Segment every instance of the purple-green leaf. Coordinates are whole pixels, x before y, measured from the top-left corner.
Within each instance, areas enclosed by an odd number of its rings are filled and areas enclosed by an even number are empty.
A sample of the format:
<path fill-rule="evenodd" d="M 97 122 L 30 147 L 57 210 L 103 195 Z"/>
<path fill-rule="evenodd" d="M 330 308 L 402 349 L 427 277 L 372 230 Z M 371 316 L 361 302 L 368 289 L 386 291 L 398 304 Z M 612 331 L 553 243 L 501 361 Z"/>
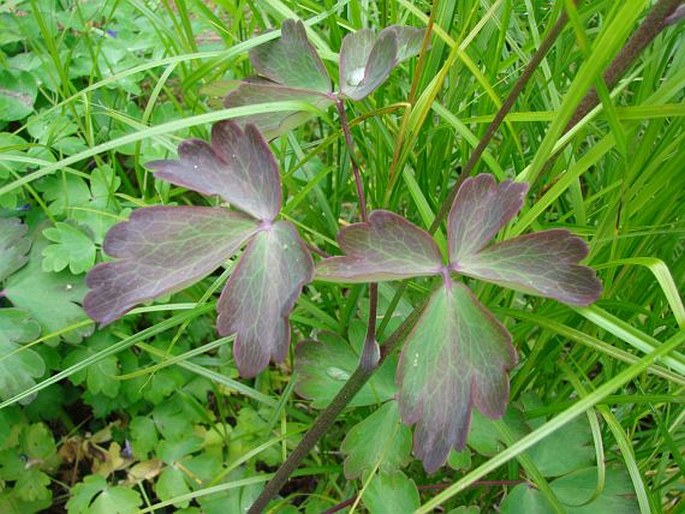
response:
<path fill-rule="evenodd" d="M 524 235 L 491 246 L 473 255 L 467 256 L 452 266 L 457 272 L 494 283 L 526 293 L 548 297 L 573 305 L 587 305 L 597 300 L 602 292 L 602 285 L 592 268 L 577 264 L 587 255 L 587 246 L 583 240 L 563 229 L 553 229 L 546 231 Z"/>
<path fill-rule="evenodd" d="M 353 100 L 360 100 L 364 98 L 385 82 L 392 70 L 398 63 L 397 55 L 398 47 L 397 34 L 393 31 L 384 30 L 377 36 L 372 29 L 363 29 L 346 35 L 342 43 L 340 53 L 340 91 L 344 96 Z"/>
<path fill-rule="evenodd" d="M 286 86 L 265 80 L 242 82 L 238 87 L 226 95 L 224 99 L 224 106 L 228 108 L 253 105 L 270 102 L 289 101 L 305 102 L 320 110 L 325 110 L 334 102 L 331 98 L 317 91 L 306 89 L 300 89 Z M 270 112 L 253 114 L 239 118 L 240 123 L 251 123 L 258 127 L 266 139 L 270 140 L 298 126 L 314 116 L 313 112 L 293 110 L 289 111 Z"/>
<path fill-rule="evenodd" d="M 398 370 L 399 398 L 400 411 L 403 421 L 408 424 L 416 424 L 413 449 L 416 456 L 421 459 L 427 472 L 434 472 L 445 463 L 451 448 L 459 451 L 464 447 L 470 423 L 472 406 L 490 418 L 502 417 L 507 402 L 509 387 L 507 373 L 516 363 L 516 354 L 511 342 L 511 336 L 500 322 L 482 306 L 466 286 L 457 282 L 449 282 L 434 292 L 419 320 L 407 339 L 401 354 Z"/>
<path fill-rule="evenodd" d="M 105 325 L 119 318 L 137 304 L 183 288 L 199 280 L 217 268 L 239 249 L 258 229 L 259 222 L 242 214 L 219 208 L 197 207 L 168 207 L 161 206 L 140 209 L 133 212 L 129 221 L 115 225 L 107 234 L 104 244 L 104 251 L 117 260 L 96 265 L 87 275 L 87 284 L 91 289 L 84 301 L 84 307 L 89 316 Z"/>
<path fill-rule="evenodd" d="M 285 358 L 290 340 L 290 330 L 288 318 L 303 285 L 311 281 L 313 274 L 313 262 L 297 231 L 289 222 L 279 221 L 268 228 L 262 229 L 250 242 L 240 259 L 220 297 L 217 307 L 219 314 L 217 325 L 221 335 L 237 334 L 233 351 L 236 363 L 242 377 L 251 377 L 262 371 L 268 365 L 270 358 L 279 363 Z"/>
<path fill-rule="evenodd" d="M 474 254 L 484 248 L 487 244 L 504 225 L 515 216 L 522 207 L 524 197 L 528 189 L 528 185 L 524 183 L 515 183 L 510 180 L 497 184 L 493 176 L 486 174 L 481 174 L 474 178 L 468 178 L 461 186 L 451 208 L 448 219 L 448 238 L 449 256 L 451 262 L 460 262 L 463 258 Z"/>
<path fill-rule="evenodd" d="M 285 20 L 281 28 L 281 38 L 270 41 L 250 50 L 249 55 L 250 60 L 259 74 L 275 82 L 295 88 L 309 89 L 326 93 L 331 91 L 330 79 L 324 65 L 314 48 L 308 40 L 305 28 L 301 20 Z"/>
<path fill-rule="evenodd" d="M 402 62 L 420 53 L 425 35 L 425 30 L 409 26 L 392 25 L 383 30 L 394 32 L 397 42 L 397 62 Z"/>
<path fill-rule="evenodd" d="M 371 212 L 367 222 L 353 224 L 341 230 L 338 235 L 339 246 L 347 255 L 322 260 L 317 266 L 317 279 L 333 282 L 367 282 L 402 279 L 417 276 L 439 274 L 442 268 L 442 257 L 436 244 L 428 233 L 396 214 L 382 209 Z"/>
<path fill-rule="evenodd" d="M 280 176 L 276 162 L 266 142 L 255 126 L 247 124 L 244 131 L 235 121 L 220 121 L 212 126 L 211 145 L 204 141 L 195 139 L 183 141 L 178 147 L 179 160 L 163 160 L 148 162 L 146 166 L 156 171 L 156 177 L 207 195 L 217 195 L 239 209 L 258 219 L 271 221 L 279 214 L 281 203 Z"/>

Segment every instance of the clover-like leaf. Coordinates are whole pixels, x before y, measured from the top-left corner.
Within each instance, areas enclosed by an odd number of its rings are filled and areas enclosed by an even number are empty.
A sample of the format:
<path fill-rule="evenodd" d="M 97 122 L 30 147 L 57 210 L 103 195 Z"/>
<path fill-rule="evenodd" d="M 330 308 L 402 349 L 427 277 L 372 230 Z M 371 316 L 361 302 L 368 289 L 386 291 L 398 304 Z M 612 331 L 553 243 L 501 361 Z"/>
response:
<path fill-rule="evenodd" d="M 314 48 L 308 40 L 304 24 L 298 20 L 285 20 L 281 28 L 281 37 L 263 44 L 250 50 L 249 55 L 250 60 L 259 74 L 277 83 L 300 89 L 311 89 L 323 92 L 331 92 L 331 86 L 330 79 L 323 63 Z"/>
<path fill-rule="evenodd" d="M 224 106 L 228 108 L 252 105 L 263 103 L 283 101 L 295 101 L 307 103 L 320 110 L 324 110 L 334 103 L 332 98 L 315 90 L 294 88 L 264 80 L 252 80 L 243 82 L 235 89 L 226 95 L 223 102 Z M 253 124 L 258 127 L 266 139 L 270 140 L 300 125 L 314 116 L 313 112 L 301 110 L 294 110 L 251 114 L 239 118 L 240 122 Z"/>
<path fill-rule="evenodd" d="M 31 244 L 30 238 L 26 236 L 27 232 L 27 226 L 21 223 L 20 219 L 14 218 L 0 218 L 0 282 L 6 278 L 24 265 L 28 259 L 27 254 Z"/>
<path fill-rule="evenodd" d="M 258 228 L 258 222 L 244 215 L 221 208 L 197 207 L 171 207 L 159 206 L 140 209 L 134 212 L 129 221 L 114 226 L 105 237 L 104 251 L 119 260 L 96 265 L 87 276 L 87 285 L 92 289 L 84 301 L 84 308 L 90 317 L 104 324 L 111 323 L 139 303 L 183 288 L 199 280 L 217 268 L 239 249 Z"/>
<path fill-rule="evenodd" d="M 522 206 L 524 197 L 528 189 L 528 185 L 524 183 L 516 183 L 510 180 L 497 184 L 493 176 L 488 174 L 481 174 L 474 178 L 469 178 L 464 181 L 455 198 L 449 214 L 448 223 L 449 256 L 451 262 L 460 262 L 464 258 L 474 254 L 484 248 L 500 229 L 519 212 Z"/>
<path fill-rule="evenodd" d="M 377 36 L 372 29 L 363 29 L 346 35 L 342 43 L 340 53 L 340 93 L 353 100 L 360 100 L 364 98 L 385 82 L 392 70 L 398 63 L 397 54 L 398 46 L 397 35 L 394 31 L 384 30 Z"/>
<path fill-rule="evenodd" d="M 179 160 L 163 160 L 150 162 L 145 165 L 154 170 L 157 177 L 170 182 L 207 195 L 217 195 L 241 210 L 258 219 L 271 221 L 279 214 L 281 203 L 281 191 L 279 171 L 274 158 L 266 142 L 255 126 L 248 124 L 244 131 L 235 121 L 221 121 L 212 126 L 211 145 L 204 141 L 195 139 L 183 141 L 179 146 Z"/>
<path fill-rule="evenodd" d="M 279 221 L 261 231 L 248 244 L 220 297 L 217 307 L 219 314 L 217 325 L 219 333 L 223 335 L 237 333 L 233 351 L 238 369 L 243 377 L 253 377 L 267 366 L 271 358 L 278 363 L 285 358 L 290 340 L 290 330 L 288 318 L 303 285 L 311 281 L 313 274 L 313 262 L 299 235 L 291 223 L 284 221 Z"/>
<path fill-rule="evenodd" d="M 415 455 L 421 459 L 427 472 L 434 472 L 445 462 L 451 449 L 460 450 L 464 447 L 470 423 L 471 411 L 474 406 L 487 417 L 499 417 L 504 413 L 509 390 L 507 372 L 516 364 L 516 356 L 509 333 L 493 315 L 482 306 L 466 286 L 457 282 L 449 282 L 435 291 L 416 325 L 408 337 L 401 354 L 398 371 L 400 413 L 405 424 L 416 424 L 413 447 Z"/>
<path fill-rule="evenodd" d="M 335 282 L 366 282 L 402 279 L 417 276 L 439 274 L 442 268 L 442 259 L 439 249 L 429 234 L 400 216 L 389 211 L 377 210 L 371 213 L 367 222 L 353 224 L 341 230 L 338 235 L 339 246 L 347 255 L 325 259 L 317 265 L 317 279 Z"/>
<path fill-rule="evenodd" d="M 587 246 L 583 240 L 563 229 L 554 229 L 536 233 L 528 234 L 493 245 L 473 255 L 468 256 L 459 261 L 455 269 L 460 273 L 488 281 L 526 293 L 548 297 L 573 305 L 587 305 L 597 300 L 601 293 L 602 286 L 593 269 L 578 264 L 587 254 Z"/>

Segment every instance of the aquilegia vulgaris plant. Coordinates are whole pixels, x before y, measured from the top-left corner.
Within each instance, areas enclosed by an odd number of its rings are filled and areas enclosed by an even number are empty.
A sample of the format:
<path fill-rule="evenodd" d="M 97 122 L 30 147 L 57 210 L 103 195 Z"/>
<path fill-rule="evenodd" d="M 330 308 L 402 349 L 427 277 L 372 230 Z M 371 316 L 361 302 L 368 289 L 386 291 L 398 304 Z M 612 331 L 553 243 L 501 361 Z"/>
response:
<path fill-rule="evenodd" d="M 368 222 L 351 225 L 340 231 L 338 239 L 341 248 L 348 255 L 325 259 L 317 266 L 316 279 L 337 282 L 368 282 L 403 279 L 419 276 L 442 275 L 443 283 L 433 293 L 423 313 L 404 344 L 397 373 L 400 412 L 404 423 L 417 425 L 414 437 L 414 454 L 422 460 L 427 471 L 435 471 L 444 463 L 451 448 L 462 449 L 466 441 L 473 405 L 490 418 L 497 418 L 503 414 L 508 397 L 508 371 L 516 364 L 516 355 L 508 331 L 477 299 L 465 284 L 452 278 L 453 273 L 481 279 L 524 292 L 549 297 L 574 305 L 586 305 L 596 300 L 601 292 L 601 285 L 592 269 L 578 264 L 586 255 L 587 247 L 583 241 L 566 230 L 555 229 L 522 236 L 486 247 L 494 236 L 521 208 L 528 185 L 506 181 L 498 185 L 491 175 L 480 175 L 463 182 L 448 216 L 448 258 L 446 264 L 437 245 L 428 233 L 394 213 L 381 210 L 371 212 Z"/>
<path fill-rule="evenodd" d="M 517 363 L 510 335 L 499 321 L 480 304 L 468 287 L 451 276 L 459 274 L 489 281 L 527 293 L 537 294 L 575 305 L 586 305 L 597 299 L 602 288 L 592 269 L 578 264 L 588 251 L 584 242 L 566 230 L 551 230 L 522 236 L 487 247 L 488 242 L 520 210 L 528 185 L 509 181 L 497 185 L 493 177 L 484 175 L 465 180 L 449 212 L 447 262 L 430 235 L 397 214 L 381 210 L 371 212 L 368 221 L 343 228 L 338 237 L 341 249 L 348 255 L 323 259 L 316 268 L 316 279 L 349 283 L 404 279 L 419 276 L 441 275 L 443 279 L 405 343 L 398 366 L 399 402 L 403 422 L 417 425 L 413 452 L 423 460 L 426 470 L 434 471 L 445 462 L 450 449 L 464 447 L 473 405 L 490 418 L 502 416 L 508 397 L 508 371 Z M 205 277 L 247 244 L 218 301 L 218 332 L 223 335 L 237 334 L 233 352 L 240 375 L 251 378 L 267 366 L 270 358 L 277 362 L 285 359 L 290 339 L 288 316 L 303 286 L 315 275 L 311 257 L 293 224 L 277 219 L 281 203 L 280 176 L 273 156 L 259 131 L 249 123 L 243 131 L 234 121 L 214 124 L 211 145 L 201 140 L 185 140 L 179 147 L 179 159 L 149 162 L 157 177 L 208 195 L 217 195 L 242 212 L 220 207 L 152 207 L 136 210 L 129 221 L 113 226 L 104 242 L 105 251 L 118 260 L 97 265 L 88 275 L 87 284 L 92 289 L 83 302 L 88 315 L 107 325 L 141 302 L 180 289 Z"/>
<path fill-rule="evenodd" d="M 224 200 L 231 207 L 157 206 L 136 210 L 128 221 L 112 227 L 104 242 L 104 251 L 117 260 L 96 265 L 86 277 L 91 290 L 83 302 L 88 315 L 106 325 L 140 303 L 184 288 L 208 275 L 246 246 L 219 297 L 217 327 L 220 335 L 236 335 L 233 354 L 241 376 L 254 377 L 270 363 L 285 360 L 291 336 L 288 317 L 304 285 L 314 279 L 342 283 L 367 283 L 435 275 L 443 278 L 403 345 L 397 371 L 400 416 L 406 424 L 415 425 L 414 452 L 430 473 L 444 464 L 451 448 L 460 449 L 465 445 L 473 406 L 492 419 L 502 416 L 508 399 L 508 373 L 517 361 L 510 334 L 457 276 L 463 275 L 574 305 L 586 305 L 598 299 L 602 287 L 593 270 L 578 264 L 587 254 L 586 243 L 566 230 L 548 230 L 488 245 L 493 236 L 520 211 L 528 185 L 508 180 L 498 185 L 491 175 L 465 179 L 449 211 L 446 259 L 430 234 L 395 213 L 376 209 L 363 221 L 340 230 L 338 243 L 346 255 L 323 259 L 315 268 L 307 247 L 291 222 L 279 220 L 282 192 L 278 168 L 262 132 L 271 139 L 305 120 L 311 113 L 292 111 L 244 117 L 238 121 L 222 121 L 213 126 L 210 144 L 193 138 L 179 144 L 179 160 L 163 160 L 147 163 L 157 178 Z M 377 34 L 367 29 L 346 36 L 340 49 L 340 92 L 333 94 L 325 67 L 307 37 L 302 23 L 289 20 L 282 26 L 282 37 L 251 50 L 250 59 L 262 78 L 243 82 L 224 99 L 227 107 L 277 100 L 299 100 L 321 108 L 336 103 L 344 130 L 348 131 L 342 100 L 361 100 L 385 81 L 396 64 L 420 51 L 423 31 L 406 27 L 391 26 Z M 306 377 L 311 342 L 305 340 L 298 349 L 300 377 Z M 358 192 L 363 206 L 359 172 L 355 168 Z"/>

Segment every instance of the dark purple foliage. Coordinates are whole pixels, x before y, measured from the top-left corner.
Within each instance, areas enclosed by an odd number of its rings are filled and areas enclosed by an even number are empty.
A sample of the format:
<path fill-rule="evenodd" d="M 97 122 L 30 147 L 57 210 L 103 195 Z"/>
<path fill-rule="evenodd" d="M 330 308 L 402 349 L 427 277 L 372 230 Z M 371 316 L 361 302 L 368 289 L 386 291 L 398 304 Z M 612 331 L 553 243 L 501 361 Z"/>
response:
<path fill-rule="evenodd" d="M 87 275 L 87 284 L 91 289 L 84 301 L 84 307 L 89 316 L 103 324 L 111 323 L 139 303 L 179 290 L 205 277 L 233 256 L 243 245 L 248 244 L 219 299 L 219 330 L 222 335 L 236 333 L 235 356 L 237 367 L 244 376 L 254 376 L 266 367 L 270 359 L 284 360 L 290 338 L 288 318 L 303 285 L 311 280 L 313 272 L 311 257 L 297 232 L 289 222 L 275 221 L 280 211 L 281 199 L 280 177 L 275 160 L 259 131 L 249 123 L 243 130 L 232 120 L 214 124 L 211 145 L 199 140 L 184 141 L 179 147 L 179 160 L 153 161 L 150 165 L 158 177 L 208 195 L 217 195 L 243 212 L 232 211 L 221 207 L 151 207 L 135 210 L 129 221 L 115 225 L 106 236 L 103 250 L 116 260 L 96 265 Z"/>
<path fill-rule="evenodd" d="M 340 231 L 339 240 L 344 256 L 325 259 L 317 266 L 317 279 L 335 282 L 365 282 L 400 279 L 414 276 L 442 274 L 445 283 L 436 290 L 404 345 L 397 374 L 400 410 L 404 423 L 416 425 L 413 453 L 422 460 L 427 471 L 435 471 L 445 462 L 451 448 L 459 450 L 465 446 L 473 406 L 487 416 L 495 419 L 503 414 L 508 398 L 508 371 L 516 364 L 516 355 L 509 334 L 501 323 L 482 306 L 466 286 L 448 276 L 454 272 L 496 283 L 527 293 L 539 295 L 575 305 L 588 305 L 601 295 L 601 284 L 591 268 L 578 264 L 587 254 L 587 244 L 566 230 L 550 230 L 524 236 L 487 246 L 496 233 L 518 213 L 522 206 L 528 185 L 506 181 L 498 185 L 490 175 L 479 175 L 464 182 L 457 195 L 448 216 L 448 264 L 444 265 L 437 247 L 428 234 L 399 216 L 383 211 L 373 211 L 367 223 L 354 224 Z"/>

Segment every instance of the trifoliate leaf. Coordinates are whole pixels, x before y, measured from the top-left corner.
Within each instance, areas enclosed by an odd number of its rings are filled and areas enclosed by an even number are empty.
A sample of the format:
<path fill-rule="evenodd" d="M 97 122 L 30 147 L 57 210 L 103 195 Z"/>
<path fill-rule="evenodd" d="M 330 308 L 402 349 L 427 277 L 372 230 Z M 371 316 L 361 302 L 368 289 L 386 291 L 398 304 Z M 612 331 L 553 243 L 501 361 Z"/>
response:
<path fill-rule="evenodd" d="M 37 94 L 37 86 L 32 74 L 25 71 L 14 73 L 8 70 L 0 70 L 0 120 L 5 121 L 11 121 L 20 120 L 32 113 Z"/>
<path fill-rule="evenodd" d="M 344 466 L 345 477 L 349 480 L 361 477 L 364 472 L 379 469 L 384 472 L 393 472 L 407 464 L 410 460 L 411 442 L 411 430 L 400 422 L 398 406 L 396 401 L 388 401 L 362 421 L 353 427 L 346 435 L 340 450 L 346 455 Z"/>
<path fill-rule="evenodd" d="M 553 298 L 565 303 L 576 305 L 587 305 L 597 300 L 602 291 L 601 283 L 592 268 L 576 264 L 587 255 L 587 246 L 583 240 L 562 229 L 555 229 L 525 235 L 490 246 L 475 254 L 463 258 L 454 267 L 460 273 L 491 282 L 526 293 Z"/>
<path fill-rule="evenodd" d="M 0 281 L 2 281 L 24 265 L 28 259 L 27 254 L 31 246 L 31 242 L 30 238 L 26 236 L 27 232 L 27 228 L 18 218 L 0 218 Z"/>
<path fill-rule="evenodd" d="M 432 473 L 445 463 L 451 447 L 458 451 L 464 448 L 469 428 L 472 406 L 493 419 L 504 414 L 509 389 L 507 373 L 516 363 L 516 356 L 509 333 L 493 315 L 483 307 L 465 285 L 455 282 L 448 282 L 434 292 L 419 320 L 407 339 L 401 354 L 398 371 L 400 413 L 405 424 L 416 424 L 413 449 L 416 456 L 422 460 L 425 470 Z"/>
<path fill-rule="evenodd" d="M 354 351 L 351 345 L 337 334 L 329 332 L 323 332 L 318 335 L 319 340 L 307 340 L 299 342 L 295 349 L 295 368 L 297 372 L 295 390 L 300 396 L 312 400 L 312 406 L 316 408 L 325 408 L 335 396 L 358 366 L 360 355 Z M 395 375 L 396 360 L 390 357 L 380 367 L 365 386 L 354 396 L 349 405 L 358 406 L 378 404 L 393 398 L 396 392 Z"/>
<path fill-rule="evenodd" d="M 79 274 L 87 271 L 95 264 L 96 250 L 95 245 L 91 238 L 80 229 L 67 223 L 57 222 L 54 227 L 47 228 L 43 231 L 43 235 L 55 244 L 47 245 L 43 251 L 43 270 L 58 272 L 68 267 L 73 274 Z"/>
<path fill-rule="evenodd" d="M 263 44 L 250 50 L 249 55 L 250 60 L 259 74 L 277 83 L 296 88 L 309 89 L 324 92 L 331 92 L 331 86 L 327 71 L 316 51 L 307 38 L 305 27 L 300 20 L 285 20 L 281 28 L 281 37 Z"/>
<path fill-rule="evenodd" d="M 99 264 L 90 271 L 87 278 L 87 284 L 91 289 L 84 301 L 84 306 L 90 317 L 104 324 L 111 323 L 139 303 L 183 288 L 199 280 L 217 268 L 239 249 L 258 227 L 256 220 L 222 208 L 194 207 L 167 207 L 161 206 L 140 209 L 134 212 L 128 222 L 121 223 L 112 228 L 107 235 L 104 245 L 105 252 L 119 260 Z"/>
<path fill-rule="evenodd" d="M 449 212 L 448 223 L 449 258 L 452 263 L 461 263 L 461 260 L 474 254 L 483 249 L 501 228 L 516 215 L 523 205 L 524 196 L 528 190 L 528 185 L 524 183 L 516 183 L 510 180 L 497 184 L 493 176 L 485 173 L 473 178 L 466 179 L 460 188 Z"/>
<path fill-rule="evenodd" d="M 105 479 L 98 475 L 89 475 L 80 483 L 74 486 L 71 490 L 72 495 L 66 506 L 68 514 L 133 514 L 137 513 L 142 502 L 140 495 L 134 490 L 126 487 L 109 485 Z"/>
<path fill-rule="evenodd" d="M 250 241 L 224 289 L 217 304 L 218 315 L 217 326 L 220 335 L 236 334 L 233 352 L 238 369 L 243 377 L 253 376 L 262 371 L 272 358 L 277 363 L 285 359 L 290 340 L 290 329 L 288 317 L 303 286 L 311 281 L 313 274 L 313 262 L 297 231 L 289 222 L 279 221 L 262 230 Z"/>
<path fill-rule="evenodd" d="M 370 514 L 410 514 L 420 507 L 420 501 L 418 489 L 413 481 L 400 471 L 392 473 L 381 472 L 374 476 L 362 497 L 363 502 Z"/>
<path fill-rule="evenodd" d="M 41 265 L 42 253 L 48 242 L 45 238 L 40 235 L 41 231 L 39 227 L 35 232 L 35 238 L 29 256 L 29 263 L 8 278 L 4 292 L 6 297 L 10 300 L 15 307 L 25 310 L 41 325 L 43 334 L 54 332 L 86 319 L 83 309 L 78 305 L 82 300 L 86 291 L 83 276 L 75 276 L 65 270 L 59 273 L 44 272 Z M 61 334 L 62 338 L 71 343 L 77 343 L 85 336 L 92 332 L 92 327 L 86 326 Z"/>
<path fill-rule="evenodd" d="M 22 347 L 21 343 L 29 342 L 37 338 L 40 334 L 40 326 L 26 312 L 12 308 L 0 309 L 0 398 L 5 400 L 35 385 L 37 379 L 45 373 L 45 363 L 40 355 L 32 349 Z M 28 402 L 33 398 L 27 398 L 24 403 Z"/>
<path fill-rule="evenodd" d="M 381 209 L 371 212 L 367 222 L 357 223 L 344 228 L 338 234 L 339 246 L 347 255 L 325 259 L 317 265 L 316 277 L 322 280 L 336 282 L 365 282 L 402 279 L 417 276 L 439 274 L 443 266 L 440 252 L 436 244 L 428 233 L 396 214 Z"/>
<path fill-rule="evenodd" d="M 217 195 L 237 208 L 258 219 L 271 221 L 279 214 L 281 203 L 281 193 L 280 176 L 275 159 L 266 142 L 254 125 L 248 124 L 244 131 L 234 121 L 221 121 L 212 126 L 211 145 L 204 141 L 195 139 L 183 141 L 179 146 L 178 151 L 180 160 L 165 160 L 148 162 L 146 166 L 156 171 L 155 176 L 170 182 L 207 195 Z"/>

